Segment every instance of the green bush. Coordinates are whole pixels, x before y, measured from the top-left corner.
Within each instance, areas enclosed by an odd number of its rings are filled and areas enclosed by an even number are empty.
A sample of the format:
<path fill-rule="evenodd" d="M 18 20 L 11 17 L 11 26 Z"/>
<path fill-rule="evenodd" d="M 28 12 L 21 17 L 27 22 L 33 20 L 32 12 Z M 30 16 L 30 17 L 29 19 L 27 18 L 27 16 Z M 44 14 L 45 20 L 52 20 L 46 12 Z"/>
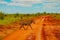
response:
<path fill-rule="evenodd" d="M 4 17 L 2 16 L 0 16 L 0 19 L 3 20 L 4 20 Z"/>

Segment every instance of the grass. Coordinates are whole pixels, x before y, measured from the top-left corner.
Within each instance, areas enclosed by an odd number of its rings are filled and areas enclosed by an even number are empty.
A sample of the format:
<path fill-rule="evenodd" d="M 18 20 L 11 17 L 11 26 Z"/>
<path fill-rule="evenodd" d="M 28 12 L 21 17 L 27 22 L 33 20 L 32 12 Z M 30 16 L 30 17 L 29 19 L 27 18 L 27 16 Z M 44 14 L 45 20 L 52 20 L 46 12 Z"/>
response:
<path fill-rule="evenodd" d="M 17 21 L 22 20 L 28 19 L 39 16 L 50 15 L 56 18 L 56 19 L 60 19 L 60 14 L 52 13 L 47 14 L 49 13 L 42 13 L 30 14 L 2 14 L 1 12 L 0 17 L 0 24 L 6 24 Z"/>

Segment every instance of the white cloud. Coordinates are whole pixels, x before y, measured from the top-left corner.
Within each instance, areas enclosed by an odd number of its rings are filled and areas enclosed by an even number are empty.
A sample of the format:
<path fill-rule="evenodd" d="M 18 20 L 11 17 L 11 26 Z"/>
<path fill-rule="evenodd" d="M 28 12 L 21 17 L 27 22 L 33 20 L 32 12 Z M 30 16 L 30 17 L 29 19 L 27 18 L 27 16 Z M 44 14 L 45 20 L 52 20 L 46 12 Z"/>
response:
<path fill-rule="evenodd" d="M 30 4 L 26 4 L 22 3 L 10 2 L 10 3 L 3 1 L 0 0 L 0 4 L 6 4 L 8 6 L 26 6 L 27 7 L 32 5 Z"/>
<path fill-rule="evenodd" d="M 9 5 L 12 6 L 25 6 L 23 7 L 27 6 L 25 7 L 30 7 L 34 4 L 42 3 L 42 0 L 10 0 L 13 2 L 9 2 L 9 3 L 5 1 L 1 0 L 0 0 L 0 4 L 5 4 L 9 6 Z"/>
<path fill-rule="evenodd" d="M 18 5 L 23 6 L 32 6 L 34 4 L 42 3 L 44 1 L 40 0 L 10 0 L 14 3 L 16 3 L 14 5 L 20 6 Z"/>
<path fill-rule="evenodd" d="M 0 0 L 0 4 L 7 4 L 7 2 L 1 1 Z"/>
<path fill-rule="evenodd" d="M 49 7 L 50 8 L 56 5 L 54 2 L 57 2 L 57 3 L 60 2 L 59 0 L 10 0 L 12 1 L 8 3 L 8 2 L 1 0 L 0 0 L 0 4 L 5 4 L 9 6 L 21 6 L 26 7 L 30 7 L 34 4 L 38 4 L 41 3 L 46 7 Z M 47 4 L 43 4 L 44 2 L 48 2 Z M 49 2 L 52 2 L 54 3 L 49 4 Z"/>
<path fill-rule="evenodd" d="M 44 5 L 43 8 L 44 11 L 53 12 L 54 12 L 60 8 L 57 7 L 58 3 L 44 3 L 46 4 L 42 4 Z"/>
<path fill-rule="evenodd" d="M 42 2 L 42 0 L 10 0 L 16 2 L 27 1 L 34 1 L 32 2 L 38 1 Z"/>
<path fill-rule="evenodd" d="M 60 2 L 60 0 L 44 0 L 44 2 Z"/>
<path fill-rule="evenodd" d="M 48 8 L 52 8 L 58 5 L 58 3 L 47 3 L 43 4 L 45 9 L 45 7 Z"/>
<path fill-rule="evenodd" d="M 32 5 L 27 4 L 17 3 L 14 2 L 6 4 L 9 6 L 9 5 L 12 6 L 23 6 L 26 7 L 24 6 L 28 7 Z"/>

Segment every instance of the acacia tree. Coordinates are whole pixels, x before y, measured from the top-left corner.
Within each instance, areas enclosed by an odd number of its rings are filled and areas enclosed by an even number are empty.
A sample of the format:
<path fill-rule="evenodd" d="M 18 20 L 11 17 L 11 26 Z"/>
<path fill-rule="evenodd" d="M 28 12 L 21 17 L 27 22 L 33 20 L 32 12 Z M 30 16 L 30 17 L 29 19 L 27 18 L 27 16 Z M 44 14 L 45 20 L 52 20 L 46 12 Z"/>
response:
<path fill-rule="evenodd" d="M 4 18 L 4 13 L 2 12 L 0 12 L 0 19 L 3 20 Z"/>
<path fill-rule="evenodd" d="M 44 15 L 46 15 L 46 12 L 44 12 Z"/>
<path fill-rule="evenodd" d="M 5 18 L 2 16 L 0 16 L 0 19 L 3 20 Z"/>
<path fill-rule="evenodd" d="M 16 16 L 19 16 L 19 13 L 16 13 Z"/>
<path fill-rule="evenodd" d="M 16 17 L 20 15 L 17 13 L 16 14 L 14 17 L 16 18 Z"/>
<path fill-rule="evenodd" d="M 37 14 L 39 17 L 40 13 L 40 12 L 38 12 Z"/>

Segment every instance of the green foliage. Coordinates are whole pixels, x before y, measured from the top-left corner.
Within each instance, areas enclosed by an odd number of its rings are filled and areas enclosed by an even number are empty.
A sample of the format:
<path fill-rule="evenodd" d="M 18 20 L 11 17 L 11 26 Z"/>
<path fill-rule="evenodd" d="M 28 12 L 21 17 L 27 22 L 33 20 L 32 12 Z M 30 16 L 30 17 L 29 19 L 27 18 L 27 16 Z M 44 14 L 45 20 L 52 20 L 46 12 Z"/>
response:
<path fill-rule="evenodd" d="M 18 12 L 16 15 L 17 16 L 19 16 Z"/>
<path fill-rule="evenodd" d="M 2 16 L 0 16 L 0 19 L 3 20 L 5 18 Z"/>
<path fill-rule="evenodd" d="M 39 15 L 40 15 L 40 12 L 36 13 Z"/>
<path fill-rule="evenodd" d="M 0 15 L 4 15 L 4 13 L 2 12 L 0 12 Z"/>
<path fill-rule="evenodd" d="M 17 16 L 14 16 L 15 19 Z"/>
<path fill-rule="evenodd" d="M 22 20 L 30 19 L 31 18 L 41 16 L 46 15 L 50 15 L 58 19 L 60 19 L 60 14 L 56 13 L 48 13 L 44 12 L 42 13 L 38 12 L 38 13 L 26 14 L 18 14 L 20 13 L 12 14 L 5 14 L 2 12 L 0 12 L 0 24 L 6 24 L 17 21 Z"/>
<path fill-rule="evenodd" d="M 8 16 L 6 14 L 3 16 Z"/>
<path fill-rule="evenodd" d="M 46 15 L 48 13 L 44 12 L 43 11 L 43 15 Z"/>

